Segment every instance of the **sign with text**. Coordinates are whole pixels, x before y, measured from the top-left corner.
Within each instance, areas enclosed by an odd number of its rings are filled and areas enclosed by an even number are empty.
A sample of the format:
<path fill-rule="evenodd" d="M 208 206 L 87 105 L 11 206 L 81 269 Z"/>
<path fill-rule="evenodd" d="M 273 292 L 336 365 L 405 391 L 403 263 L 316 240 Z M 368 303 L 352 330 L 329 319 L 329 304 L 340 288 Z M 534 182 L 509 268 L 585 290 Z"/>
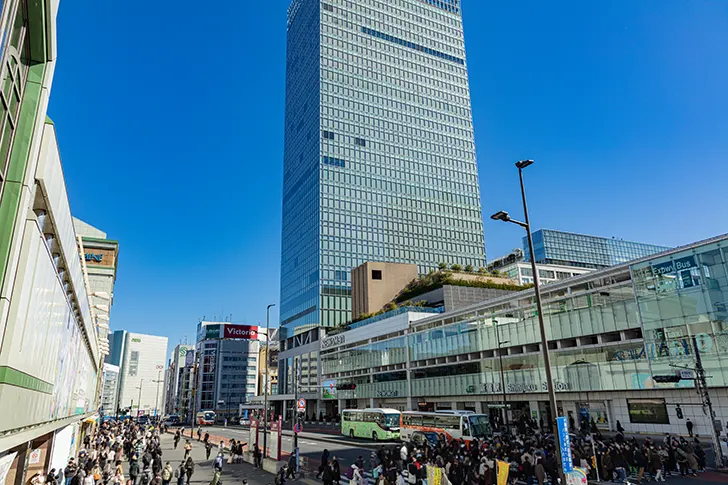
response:
<path fill-rule="evenodd" d="M 694 256 L 690 256 L 688 257 L 682 258 L 663 263 L 653 265 L 652 268 L 655 275 L 673 274 L 686 269 L 691 269 L 697 267 Z"/>
<path fill-rule="evenodd" d="M 230 324 L 224 324 L 224 339 L 257 339 L 259 326 L 238 325 Z"/>
<path fill-rule="evenodd" d="M 565 417 L 558 417 L 557 420 L 558 436 L 560 447 L 562 467 L 564 474 L 570 473 L 574 470 L 573 466 L 572 455 L 570 444 L 570 439 L 567 418 Z"/>

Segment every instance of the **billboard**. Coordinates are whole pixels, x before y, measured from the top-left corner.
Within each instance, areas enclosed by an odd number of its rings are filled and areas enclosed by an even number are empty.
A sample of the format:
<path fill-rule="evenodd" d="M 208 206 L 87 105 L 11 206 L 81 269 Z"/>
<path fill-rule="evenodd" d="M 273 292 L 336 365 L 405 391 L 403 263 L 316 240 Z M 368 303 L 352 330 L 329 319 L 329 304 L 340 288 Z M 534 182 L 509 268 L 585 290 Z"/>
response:
<path fill-rule="evenodd" d="M 258 339 L 259 326 L 240 325 L 232 324 L 205 324 L 207 325 L 198 324 L 198 341 L 218 339 Z"/>
<path fill-rule="evenodd" d="M 237 325 L 231 324 L 224 324 L 224 339 L 258 339 L 258 326 Z"/>

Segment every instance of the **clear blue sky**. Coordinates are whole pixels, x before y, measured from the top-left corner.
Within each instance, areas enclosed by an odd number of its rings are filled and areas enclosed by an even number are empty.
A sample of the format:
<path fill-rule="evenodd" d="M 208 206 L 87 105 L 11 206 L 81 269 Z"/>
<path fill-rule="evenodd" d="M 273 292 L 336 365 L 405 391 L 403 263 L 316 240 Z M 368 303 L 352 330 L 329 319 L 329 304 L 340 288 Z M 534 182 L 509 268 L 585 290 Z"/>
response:
<path fill-rule="evenodd" d="M 120 241 L 120 262 L 111 327 L 170 336 L 170 348 L 186 335 L 192 341 L 198 318 L 232 314 L 235 323 L 264 323 L 267 303 L 278 303 L 285 49 L 286 0 L 225 1 L 210 9 L 190 0 L 152 2 L 139 0 L 87 2 L 62 1 L 58 18 L 58 59 L 49 112 L 56 124 L 73 213 Z M 512 162 L 524 157 L 538 162 L 528 169 L 527 185 L 534 226 L 677 246 L 727 231 L 726 193 L 728 178 L 728 4 L 711 0 L 509 1 L 463 0 L 466 36 L 488 255 L 495 258 L 520 245 L 522 233 L 517 227 L 489 221 L 486 216 L 502 208 L 521 216 L 517 174 Z"/>

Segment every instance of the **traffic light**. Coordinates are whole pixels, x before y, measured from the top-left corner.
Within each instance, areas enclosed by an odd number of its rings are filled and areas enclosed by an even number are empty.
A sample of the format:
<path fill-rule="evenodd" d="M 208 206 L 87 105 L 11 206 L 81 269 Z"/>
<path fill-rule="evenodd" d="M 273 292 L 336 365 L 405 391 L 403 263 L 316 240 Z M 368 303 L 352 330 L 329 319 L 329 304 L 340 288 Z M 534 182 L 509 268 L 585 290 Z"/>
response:
<path fill-rule="evenodd" d="M 656 375 L 652 377 L 654 381 L 660 383 L 676 383 L 680 381 L 681 379 L 679 375 Z"/>
<path fill-rule="evenodd" d="M 676 414 L 678 419 L 683 419 L 683 413 L 682 409 L 678 406 L 677 408 L 676 406 Z"/>

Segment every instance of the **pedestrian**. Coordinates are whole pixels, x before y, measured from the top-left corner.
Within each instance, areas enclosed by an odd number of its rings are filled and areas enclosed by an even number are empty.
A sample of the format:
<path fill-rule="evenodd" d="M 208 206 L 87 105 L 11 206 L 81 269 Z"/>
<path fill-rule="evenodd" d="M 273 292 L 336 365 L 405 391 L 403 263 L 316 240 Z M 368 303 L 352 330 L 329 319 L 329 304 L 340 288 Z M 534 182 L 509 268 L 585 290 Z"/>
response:
<path fill-rule="evenodd" d="M 174 436 L 174 448 L 176 451 L 179 442 L 181 438 L 181 435 L 180 430 L 177 430 Z"/>
<path fill-rule="evenodd" d="M 161 475 L 162 479 L 162 485 L 169 485 L 173 477 L 174 470 L 173 469 L 170 462 L 167 462 L 163 470 Z"/>
<path fill-rule="evenodd" d="M 209 441 L 209 438 L 210 436 L 208 432 L 205 432 L 203 440 L 205 443 L 206 445 Z"/>
<path fill-rule="evenodd" d="M 132 482 L 133 485 L 137 485 L 137 480 L 139 473 L 139 468 L 138 461 L 133 459 L 130 463 L 129 468 L 129 477 Z"/>
<path fill-rule="evenodd" d="M 186 442 L 184 446 L 185 453 L 184 456 L 185 459 L 190 456 L 192 447 L 190 441 L 191 440 L 186 440 Z"/>
<path fill-rule="evenodd" d="M 323 466 L 322 477 L 323 485 L 335 485 L 334 478 L 334 473 L 332 464 L 330 460 Z"/>
<path fill-rule="evenodd" d="M 153 476 L 152 475 L 152 470 L 147 466 L 145 466 L 142 472 L 140 479 L 140 485 L 150 485 L 152 481 Z"/>
<path fill-rule="evenodd" d="M 73 478 L 76 474 L 77 468 L 74 458 L 70 458 L 66 467 L 65 467 L 63 472 L 64 474 L 65 485 L 70 485 Z"/>
<path fill-rule="evenodd" d="M 58 476 L 56 473 L 56 469 L 52 468 L 45 478 L 45 484 L 48 485 L 57 485 L 58 483 Z"/>
<path fill-rule="evenodd" d="M 194 472 L 195 465 L 190 455 L 186 458 L 185 466 L 186 484 L 189 485 L 190 483 L 191 478 Z"/>
<path fill-rule="evenodd" d="M 693 424 L 689 417 L 688 419 L 687 417 L 686 424 L 687 429 L 690 437 L 693 437 Z"/>
<path fill-rule="evenodd" d="M 274 481 L 275 485 L 285 485 L 286 479 L 285 475 L 287 471 L 287 465 L 284 465 L 276 475 Z"/>
<path fill-rule="evenodd" d="M 262 467 L 262 463 L 261 461 L 262 457 L 260 449 L 257 444 L 256 444 L 254 448 L 254 464 L 255 468 L 260 468 Z"/>
<path fill-rule="evenodd" d="M 329 463 L 329 458 L 330 454 L 328 450 L 329 449 L 324 449 L 321 458 L 320 466 L 319 467 L 316 476 L 317 479 L 321 477 L 321 476 L 325 470 Z"/>
<path fill-rule="evenodd" d="M 201 441 L 202 431 L 201 426 L 198 426 L 197 432 L 198 442 Z"/>
<path fill-rule="evenodd" d="M 213 469 L 221 472 L 223 468 L 223 456 L 222 454 L 218 454 L 215 459 L 213 465 Z"/>
<path fill-rule="evenodd" d="M 341 474 L 340 465 L 338 460 L 337 457 L 333 457 L 332 462 L 332 469 L 333 481 L 335 485 L 339 485 L 341 478 Z"/>
<path fill-rule="evenodd" d="M 210 460 L 211 451 L 213 446 L 208 440 L 206 443 L 205 441 L 205 448 L 206 460 Z"/>
<path fill-rule="evenodd" d="M 536 464 L 534 468 L 534 474 L 538 482 L 538 485 L 544 485 L 546 474 L 544 466 L 542 457 L 538 456 L 536 460 Z"/>
<path fill-rule="evenodd" d="M 624 429 L 619 420 L 617 420 L 616 425 L 617 430 L 619 434 L 624 434 L 625 429 Z"/>
<path fill-rule="evenodd" d="M 296 467 L 296 458 L 295 454 L 291 454 L 288 461 L 287 468 L 286 479 L 290 478 L 295 479 Z"/>
<path fill-rule="evenodd" d="M 184 485 L 185 477 L 186 474 L 185 469 L 185 463 L 183 460 L 175 470 L 175 475 L 174 475 L 177 480 L 177 485 Z"/>

